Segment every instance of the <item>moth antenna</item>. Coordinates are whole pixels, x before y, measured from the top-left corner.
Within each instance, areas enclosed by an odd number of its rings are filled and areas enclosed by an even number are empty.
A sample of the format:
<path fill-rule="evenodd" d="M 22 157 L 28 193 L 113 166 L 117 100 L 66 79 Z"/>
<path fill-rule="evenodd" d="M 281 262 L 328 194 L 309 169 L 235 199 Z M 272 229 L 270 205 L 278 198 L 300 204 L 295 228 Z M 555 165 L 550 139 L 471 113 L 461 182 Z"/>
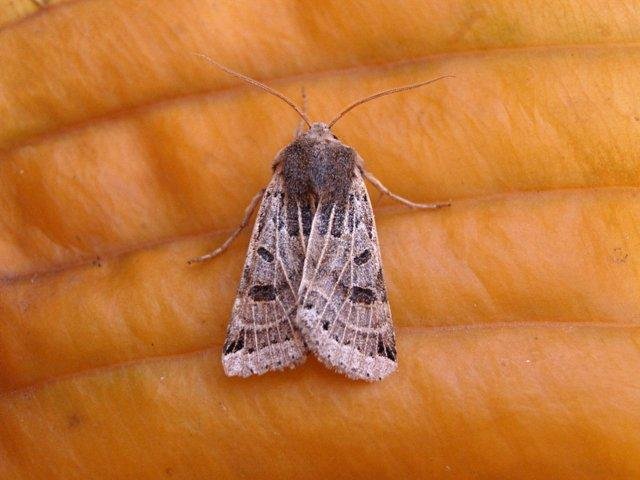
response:
<path fill-rule="evenodd" d="M 305 123 L 311 128 L 311 124 L 305 113 L 289 99 L 286 96 L 272 88 L 260 82 L 238 72 L 232 70 L 215 61 L 206 55 L 199 53 L 194 53 L 194 55 L 204 58 L 207 61 L 228 74 L 265 91 L 279 98 L 292 107 Z"/>
<path fill-rule="evenodd" d="M 330 128 L 347 113 L 359 105 L 383 96 L 408 90 L 413 89 L 433 83 L 446 78 L 456 78 L 452 75 L 445 75 L 433 79 L 409 85 L 390 89 L 379 92 L 364 98 L 353 103 L 340 112 L 327 126 Z"/>
<path fill-rule="evenodd" d="M 304 86 L 301 86 L 302 107 L 302 111 L 306 116 L 307 108 L 307 98 Z M 296 138 L 303 134 L 304 123 L 301 121 L 298 126 L 296 130 L 295 135 Z"/>
<path fill-rule="evenodd" d="M 302 110 L 306 115 L 307 107 L 307 98 L 306 91 L 303 85 L 302 87 L 301 85 L 302 108 Z"/>

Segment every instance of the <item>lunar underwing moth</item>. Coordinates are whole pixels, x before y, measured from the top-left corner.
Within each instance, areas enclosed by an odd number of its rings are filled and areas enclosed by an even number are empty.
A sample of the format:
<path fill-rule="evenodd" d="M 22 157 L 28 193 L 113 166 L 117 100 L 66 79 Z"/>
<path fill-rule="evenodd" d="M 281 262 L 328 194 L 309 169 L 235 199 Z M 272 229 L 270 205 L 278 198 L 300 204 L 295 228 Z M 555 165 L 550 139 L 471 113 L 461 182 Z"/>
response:
<path fill-rule="evenodd" d="M 277 91 L 200 55 L 226 72 L 281 98 L 297 112 L 308 128 L 299 130 L 292 142 L 281 150 L 273 162 L 273 175 L 267 187 L 254 197 L 240 225 L 221 247 L 189 262 L 205 261 L 223 252 L 246 225 L 257 204 L 261 201 L 222 352 L 222 363 L 226 375 L 246 377 L 295 366 L 304 362 L 309 351 L 328 367 L 355 379 L 373 381 L 383 379 L 397 368 L 397 356 L 394 331 L 384 278 L 373 210 L 364 181 L 365 177 L 384 193 L 414 208 L 439 208 L 450 204 L 416 204 L 392 193 L 364 168 L 363 161 L 355 150 L 343 143 L 332 133 L 331 128 L 344 114 L 358 105 L 378 97 L 428 84 L 446 77 L 381 92 L 351 104 L 329 123 L 311 123 L 303 110 Z"/>

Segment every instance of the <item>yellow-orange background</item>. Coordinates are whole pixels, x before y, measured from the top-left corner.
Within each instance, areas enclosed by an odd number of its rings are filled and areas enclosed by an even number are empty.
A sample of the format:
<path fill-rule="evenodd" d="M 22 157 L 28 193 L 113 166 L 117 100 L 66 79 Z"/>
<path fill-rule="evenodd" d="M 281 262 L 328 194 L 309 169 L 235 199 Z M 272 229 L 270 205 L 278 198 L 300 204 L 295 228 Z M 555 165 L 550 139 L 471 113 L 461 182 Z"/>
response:
<path fill-rule="evenodd" d="M 599 0 L 489 1 L 280 1 L 67 0 L 40 8 L 34 1 L 0 0 L 0 479 L 162 478 L 514 478 L 626 479 L 640 477 L 640 199 L 638 192 L 640 159 L 640 3 Z M 398 332 L 399 372 L 378 385 L 359 384 L 330 373 L 312 360 L 296 370 L 247 380 L 225 378 L 220 368 L 220 349 L 247 242 L 246 232 L 225 255 L 203 266 L 187 267 L 184 261 L 217 245 L 238 222 L 251 195 L 268 181 L 272 156 L 293 137 L 297 117 L 278 100 L 239 84 L 193 54 L 198 51 L 272 85 L 298 101 L 304 85 L 312 119 L 327 120 L 343 106 L 368 93 L 448 73 L 457 78 L 365 105 L 340 121 L 335 133 L 361 153 L 368 167 L 392 189 L 416 201 L 453 200 L 453 207 L 435 212 L 411 212 L 384 199 L 375 203 L 391 304 Z"/>

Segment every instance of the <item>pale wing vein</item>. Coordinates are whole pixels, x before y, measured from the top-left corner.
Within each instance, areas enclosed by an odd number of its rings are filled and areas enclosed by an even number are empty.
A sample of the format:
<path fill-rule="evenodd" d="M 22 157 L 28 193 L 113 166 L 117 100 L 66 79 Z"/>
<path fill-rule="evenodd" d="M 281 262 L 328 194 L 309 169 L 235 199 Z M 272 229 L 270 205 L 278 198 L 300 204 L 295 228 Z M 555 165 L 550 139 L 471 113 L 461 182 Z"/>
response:
<path fill-rule="evenodd" d="M 322 248 L 313 275 L 312 279 L 309 284 L 305 298 L 311 290 L 315 285 L 315 281 L 328 244 L 328 237 L 333 225 L 333 221 L 335 208 L 335 203 L 332 205 L 327 228 L 327 234 L 324 239 Z M 315 229 L 315 220 L 312 226 L 312 236 L 313 234 L 313 229 Z M 319 204 L 316 212 L 322 211 Z M 317 212 L 315 217 L 318 216 Z"/>

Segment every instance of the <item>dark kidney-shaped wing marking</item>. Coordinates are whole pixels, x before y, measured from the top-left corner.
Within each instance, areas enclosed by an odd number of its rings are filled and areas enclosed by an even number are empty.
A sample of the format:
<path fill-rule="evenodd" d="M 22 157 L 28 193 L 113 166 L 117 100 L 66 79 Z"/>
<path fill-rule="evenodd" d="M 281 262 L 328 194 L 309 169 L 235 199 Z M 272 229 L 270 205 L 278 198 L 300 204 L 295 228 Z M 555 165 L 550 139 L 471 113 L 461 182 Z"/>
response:
<path fill-rule="evenodd" d="M 361 173 L 356 166 L 347 199 L 324 202 L 321 197 L 314 216 L 298 297 L 298 314 L 296 320 L 307 345 L 321 361 L 330 367 L 354 379 L 377 380 L 384 378 L 396 369 L 396 354 L 394 333 L 383 275 L 376 229 L 372 208 Z"/>
<path fill-rule="evenodd" d="M 298 288 L 300 283 L 310 224 L 313 213 L 311 205 L 302 201 L 296 201 L 286 195 L 282 175 L 279 170 L 274 175 L 265 192 L 253 230 L 242 276 L 223 348 L 222 361 L 225 373 L 229 376 L 247 376 L 295 366 L 305 360 L 307 349 L 295 324 Z"/>

